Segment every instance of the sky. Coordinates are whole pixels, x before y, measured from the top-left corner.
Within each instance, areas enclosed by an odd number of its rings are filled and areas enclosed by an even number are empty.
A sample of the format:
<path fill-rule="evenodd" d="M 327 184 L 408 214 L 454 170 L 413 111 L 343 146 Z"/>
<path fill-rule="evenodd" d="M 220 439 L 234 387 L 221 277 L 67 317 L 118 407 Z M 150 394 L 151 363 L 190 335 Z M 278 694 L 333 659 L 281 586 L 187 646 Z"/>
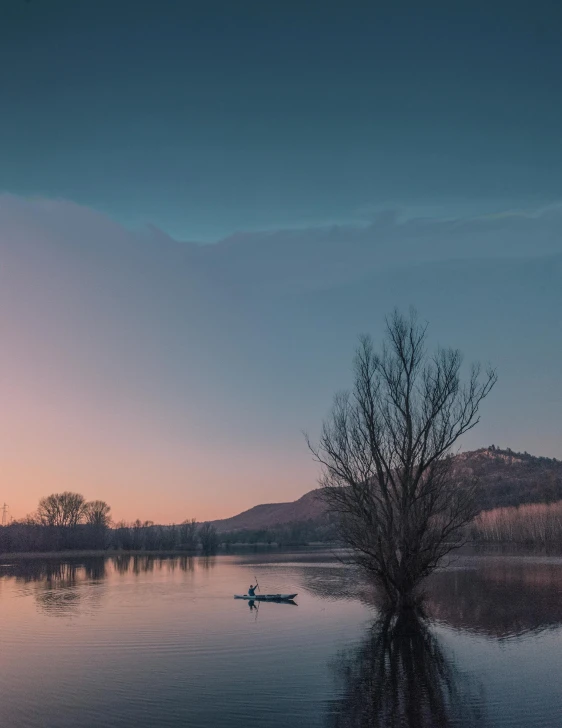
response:
<path fill-rule="evenodd" d="M 226 517 L 258 503 L 295 499 L 315 486 L 317 474 L 301 432 L 317 433 L 335 392 L 351 384 L 351 357 L 359 334 L 369 332 L 379 341 L 386 312 L 414 305 L 430 324 L 431 342 L 460 347 L 468 359 L 494 363 L 500 378 L 464 448 L 493 444 L 562 458 L 562 293 L 562 47 L 559 42 L 562 10 L 556 2 L 249 2 L 9 0 L 0 4 L 0 323 L 3 343 L 0 358 L 0 498 L 17 518 L 33 511 L 40 496 L 68 488 L 111 503 L 114 517 L 162 522 Z"/>

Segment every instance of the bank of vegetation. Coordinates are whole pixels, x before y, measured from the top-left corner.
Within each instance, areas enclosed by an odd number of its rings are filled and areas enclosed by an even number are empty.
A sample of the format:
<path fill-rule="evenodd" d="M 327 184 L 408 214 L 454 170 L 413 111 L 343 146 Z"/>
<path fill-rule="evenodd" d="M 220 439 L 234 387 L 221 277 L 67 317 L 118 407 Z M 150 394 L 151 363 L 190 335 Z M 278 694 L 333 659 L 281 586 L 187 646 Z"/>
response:
<path fill-rule="evenodd" d="M 474 519 L 470 529 L 470 539 L 476 542 L 514 544 L 537 546 L 543 548 L 562 548 L 562 500 L 554 503 L 535 503 L 522 505 L 515 507 L 498 508 L 482 512 Z"/>
<path fill-rule="evenodd" d="M 0 528 L 0 554 L 29 553 L 53 553 L 67 551 L 96 552 L 178 552 L 212 554 L 220 550 L 228 551 L 241 546 L 267 546 L 279 548 L 303 547 L 317 545 L 337 545 L 339 541 L 337 524 L 330 518 L 294 522 L 267 528 L 243 529 L 219 534 L 211 523 L 198 523 L 192 519 L 176 525 L 158 525 L 149 521 L 121 522 L 113 524 L 110 519 L 101 523 L 92 522 L 84 518 L 72 525 L 41 522 L 37 517 L 28 518 Z M 511 507 L 501 507 L 480 512 L 464 532 L 463 541 L 476 544 L 511 544 L 548 549 L 562 550 L 562 500 L 552 503 L 529 503 Z"/>
<path fill-rule="evenodd" d="M 141 521 L 112 523 L 109 504 L 99 500 L 88 502 L 81 494 L 66 491 L 42 498 L 35 513 L 22 520 L 0 527 L 0 553 L 44 553 L 66 551 L 172 551 L 201 552 L 207 555 L 215 553 L 219 546 L 219 538 L 214 526 L 209 523 L 197 523 L 193 518 L 177 525 L 157 525 L 150 521 Z"/>
<path fill-rule="evenodd" d="M 240 546 L 268 546 L 282 548 L 309 546 L 315 544 L 331 544 L 337 542 L 337 533 L 334 525 L 325 520 L 293 523 L 265 529 L 247 529 L 219 534 L 213 525 L 208 523 L 199 524 L 192 520 L 176 525 L 159 525 L 138 520 L 128 524 L 122 522 L 102 528 L 93 528 L 90 524 L 80 523 L 73 526 L 50 526 L 27 520 L 0 527 L 0 554 L 41 553 L 52 553 L 72 551 L 91 552 L 177 552 L 213 554 L 220 549 L 227 551 Z"/>

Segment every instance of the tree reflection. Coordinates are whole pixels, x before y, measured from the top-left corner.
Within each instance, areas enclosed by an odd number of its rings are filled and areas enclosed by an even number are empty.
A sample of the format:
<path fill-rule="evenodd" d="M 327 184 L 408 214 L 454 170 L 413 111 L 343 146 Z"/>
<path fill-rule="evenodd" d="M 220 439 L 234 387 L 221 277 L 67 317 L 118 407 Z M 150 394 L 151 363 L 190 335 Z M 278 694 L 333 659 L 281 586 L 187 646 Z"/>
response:
<path fill-rule="evenodd" d="M 71 616 L 78 613 L 81 601 L 81 592 L 79 588 L 79 583 L 84 577 L 83 564 L 72 561 L 29 560 L 10 564 L 9 576 L 19 583 L 23 585 L 25 591 L 32 593 L 39 608 L 52 616 Z M 0 571 L 0 576 L 4 575 Z"/>
<path fill-rule="evenodd" d="M 37 582 L 44 582 L 56 585 L 63 583 L 70 585 L 75 585 L 80 567 L 84 564 L 74 561 L 64 561 L 31 559 L 4 565 L 0 570 L 0 576 L 6 576 L 14 578 L 16 581 L 25 584 L 31 584 Z"/>
<path fill-rule="evenodd" d="M 173 572 L 177 569 L 183 572 L 192 573 L 195 569 L 195 560 L 192 556 L 184 555 L 177 557 L 155 557 L 151 555 L 139 555 L 120 554 L 109 557 L 91 557 L 59 561 L 55 559 L 24 559 L 0 565 L 0 579 L 4 578 L 12 580 L 22 585 L 24 593 L 32 594 L 38 607 L 50 616 L 63 617 L 76 616 L 85 610 L 97 609 L 105 592 L 102 585 L 110 575 L 112 570 L 122 576 L 131 573 L 135 575 L 151 572 L 155 569 Z M 199 559 L 200 568 L 209 569 L 215 566 L 215 559 L 212 557 Z"/>
<path fill-rule="evenodd" d="M 44 580 L 37 582 L 35 595 L 38 606 L 46 612 L 54 616 L 65 617 L 74 615 L 79 612 L 81 597 L 80 591 L 77 587 L 77 564 L 71 563 L 55 564 L 48 570 L 48 574 Z"/>
<path fill-rule="evenodd" d="M 131 556 L 127 554 L 120 554 L 112 557 L 111 559 L 114 570 L 121 575 L 127 574 L 130 568 L 131 560 Z"/>
<path fill-rule="evenodd" d="M 84 562 L 84 570 L 86 578 L 91 581 L 100 582 L 104 580 L 107 574 L 106 567 L 106 559 L 103 557 L 87 559 Z"/>
<path fill-rule="evenodd" d="M 455 568 L 445 569 L 433 575 L 427 584 L 424 606 L 429 616 L 455 628 L 467 630 L 495 638 L 504 639 L 560 626 L 562 622 L 562 570 L 558 562 L 537 559 L 527 560 L 493 559 L 459 562 Z"/>
<path fill-rule="evenodd" d="M 178 557 L 176 561 L 180 569 L 184 572 L 194 572 L 195 568 L 195 564 L 193 556 L 181 555 L 183 556 Z"/>
<path fill-rule="evenodd" d="M 461 557 L 451 565 L 433 574 L 426 583 L 424 593 L 419 596 L 424 612 L 428 618 L 457 629 L 481 634 L 491 638 L 504 639 L 555 628 L 562 626 L 562 569 L 558 560 L 535 557 L 513 559 L 488 557 L 483 558 Z M 358 578 L 354 570 L 326 566 L 311 573 L 307 570 L 301 569 L 301 583 L 303 589 L 324 599 L 335 600 L 358 600 L 370 606 L 381 600 L 375 589 Z"/>
<path fill-rule="evenodd" d="M 424 615 L 418 610 L 409 609 L 398 613 L 386 612 L 374 623 L 365 642 L 357 649 L 341 654 L 335 664 L 336 672 L 343 684 L 343 696 L 330 716 L 329 725 L 335 728 L 446 728 L 450 726 L 483 726 L 483 718 L 475 707 L 475 702 L 468 699 L 470 680 L 459 674 L 453 663 L 448 657 Z"/>
<path fill-rule="evenodd" d="M 216 556 L 201 556 L 198 560 L 199 566 L 205 570 L 213 569 L 216 565 Z"/>
<path fill-rule="evenodd" d="M 111 557 L 111 562 L 115 571 L 121 575 L 132 573 L 136 575 L 153 572 L 156 565 L 158 570 L 167 570 L 172 572 L 179 568 L 183 572 L 194 572 L 194 560 L 193 556 L 183 555 L 176 557 L 156 557 L 152 555 L 140 555 L 120 554 Z"/>

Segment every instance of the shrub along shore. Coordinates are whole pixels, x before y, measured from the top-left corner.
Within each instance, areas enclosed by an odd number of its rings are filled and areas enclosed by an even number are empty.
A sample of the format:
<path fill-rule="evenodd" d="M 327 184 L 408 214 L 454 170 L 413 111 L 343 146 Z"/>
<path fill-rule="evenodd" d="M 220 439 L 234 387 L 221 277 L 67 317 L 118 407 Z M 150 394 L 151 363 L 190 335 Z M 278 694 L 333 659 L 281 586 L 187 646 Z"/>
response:
<path fill-rule="evenodd" d="M 480 513 L 471 525 L 470 534 L 470 539 L 477 542 L 510 543 L 543 547 L 562 547 L 562 500 L 554 503 L 543 503 L 527 504 L 515 507 L 498 508 Z"/>
<path fill-rule="evenodd" d="M 120 524 L 116 527 L 95 528 L 87 524 L 79 524 L 73 527 L 54 527 L 31 524 L 14 523 L 0 528 L 0 555 L 5 558 L 17 558 L 25 556 L 46 557 L 65 557 L 79 554 L 83 556 L 131 554 L 139 553 L 159 555 L 211 554 L 220 551 L 224 553 L 239 547 L 263 547 L 280 548 L 299 547 L 318 548 L 338 547 L 335 526 L 323 520 L 294 523 L 268 529 L 242 530 L 219 534 L 211 524 L 198 524 L 194 523 L 162 526 L 138 522 L 128 525 Z M 498 508 L 481 512 L 468 527 L 464 540 L 473 544 L 508 544 L 558 551 L 562 550 L 562 501 L 548 504 L 527 504 L 516 507 Z"/>

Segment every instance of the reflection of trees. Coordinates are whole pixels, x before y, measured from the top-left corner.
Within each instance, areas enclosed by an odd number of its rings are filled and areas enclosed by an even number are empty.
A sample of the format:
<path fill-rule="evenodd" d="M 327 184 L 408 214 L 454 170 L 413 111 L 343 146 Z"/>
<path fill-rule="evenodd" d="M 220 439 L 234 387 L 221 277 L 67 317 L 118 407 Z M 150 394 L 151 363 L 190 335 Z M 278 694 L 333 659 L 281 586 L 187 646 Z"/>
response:
<path fill-rule="evenodd" d="M 504 638 L 530 632 L 536 632 L 562 625 L 562 569 L 558 562 L 536 559 L 529 560 L 487 557 L 473 561 L 460 557 L 454 566 L 434 573 L 425 584 L 423 606 L 427 616 L 455 628 L 476 632 L 495 638 Z M 354 569 L 325 566 L 314 570 L 300 569 L 302 588 L 320 597 L 332 600 L 345 599 L 357 599 L 369 605 L 376 603 L 376 591 L 358 578 Z"/>
<path fill-rule="evenodd" d="M 52 565 L 46 578 L 36 583 L 35 597 L 38 605 L 46 612 L 55 616 L 70 616 L 78 613 L 82 594 L 77 586 L 77 565 L 73 563 L 61 563 Z"/>
<path fill-rule="evenodd" d="M 85 607 L 91 608 L 99 605 L 100 589 L 85 589 L 85 584 L 102 583 L 106 576 L 106 566 L 104 557 L 82 559 L 65 561 L 33 559 L 14 562 L 7 573 L 31 593 L 40 609 L 50 615 L 67 617 L 76 615 Z"/>
<path fill-rule="evenodd" d="M 87 559 L 84 562 L 84 569 L 86 578 L 92 581 L 103 581 L 106 576 L 106 559 L 103 557 Z"/>
<path fill-rule="evenodd" d="M 192 572 L 194 571 L 194 558 L 191 556 L 181 556 L 176 560 L 179 566 L 182 571 L 187 572 L 187 571 Z"/>
<path fill-rule="evenodd" d="M 60 561 L 52 559 L 27 559 L 0 566 L 0 577 L 11 579 L 23 586 L 24 591 L 32 594 L 41 610 L 53 616 L 75 616 L 81 611 L 96 608 L 104 591 L 101 587 L 112 567 L 119 575 L 149 573 L 156 568 L 171 571 L 178 569 L 184 572 L 193 572 L 195 567 L 194 557 L 186 555 L 168 558 L 149 555 L 125 555 L 114 555 L 110 558 L 96 557 Z M 215 558 L 200 558 L 199 562 L 200 568 L 209 569 L 215 565 Z"/>
<path fill-rule="evenodd" d="M 122 575 L 127 574 L 130 568 L 131 556 L 129 555 L 120 555 L 122 554 L 111 557 L 113 567 L 117 573 Z"/>
<path fill-rule="evenodd" d="M 216 563 L 216 556 L 203 556 L 198 558 L 198 565 L 205 570 L 209 570 L 215 567 Z"/>
<path fill-rule="evenodd" d="M 81 594 L 79 587 L 79 582 L 84 580 L 84 570 L 82 564 L 71 561 L 62 562 L 46 560 L 37 560 L 33 559 L 12 564 L 8 574 L 32 593 L 38 606 L 44 611 L 54 616 L 69 616 L 77 613 L 80 605 Z"/>
<path fill-rule="evenodd" d="M 64 561 L 31 559 L 12 563 L 3 567 L 0 571 L 0 576 L 12 576 L 17 582 L 28 584 L 42 581 L 55 584 L 62 583 L 75 584 L 78 570 L 81 564 L 73 561 Z"/>
<path fill-rule="evenodd" d="M 444 728 L 455 725 L 482 725 L 482 716 L 478 715 L 473 701 L 467 700 L 465 675 L 462 683 L 455 667 L 445 654 L 438 639 L 423 616 L 414 610 L 407 610 L 398 614 L 385 613 L 375 622 L 365 642 L 357 649 L 341 654 L 334 666 L 343 684 L 343 696 L 330 715 L 329 724 L 335 728 Z"/>
<path fill-rule="evenodd" d="M 140 556 L 135 554 L 132 558 L 132 570 L 133 574 L 137 575 L 143 573 L 148 573 L 153 572 L 155 560 L 154 556 L 150 555 L 146 555 Z"/>
<path fill-rule="evenodd" d="M 479 632 L 493 637 L 504 638 L 531 631 L 535 632 L 562 624 L 562 570 L 559 563 L 503 559 L 499 560 L 481 561 L 475 569 L 461 568 L 444 570 L 433 575 L 426 587 L 425 609 L 430 616 L 454 627 Z"/>
<path fill-rule="evenodd" d="M 156 566 L 159 570 L 166 569 L 173 572 L 177 567 L 183 572 L 194 571 L 194 559 L 192 556 L 184 555 L 177 557 L 156 557 L 152 555 L 141 555 L 119 554 L 111 557 L 111 562 L 115 571 L 122 575 L 126 574 L 130 572 L 136 575 L 152 572 Z"/>

